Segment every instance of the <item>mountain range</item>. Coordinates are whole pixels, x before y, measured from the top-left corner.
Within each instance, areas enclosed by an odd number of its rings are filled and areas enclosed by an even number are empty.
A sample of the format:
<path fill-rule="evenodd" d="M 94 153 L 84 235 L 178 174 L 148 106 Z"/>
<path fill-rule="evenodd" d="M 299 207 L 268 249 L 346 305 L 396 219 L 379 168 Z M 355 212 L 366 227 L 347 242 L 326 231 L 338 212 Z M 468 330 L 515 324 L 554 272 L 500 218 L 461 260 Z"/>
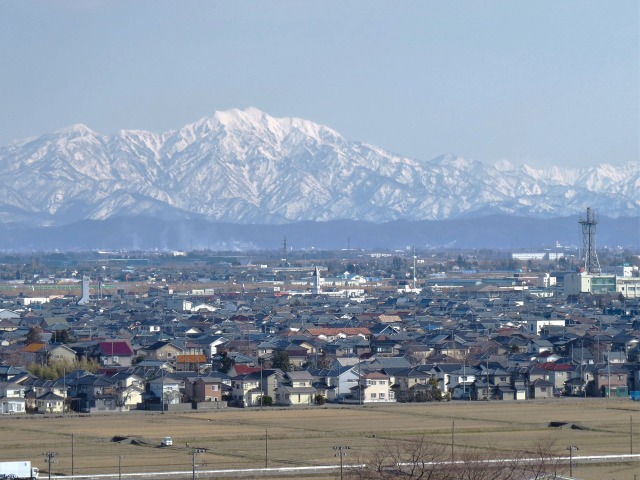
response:
<path fill-rule="evenodd" d="M 274 118 L 255 108 L 219 112 L 171 132 L 157 133 L 126 129 L 108 137 L 79 124 L 40 137 L 21 140 L 0 148 L 0 223 L 6 229 L 48 227 L 58 228 L 80 222 L 142 217 L 167 222 L 209 222 L 236 225 L 283 225 L 310 222 L 350 221 L 377 224 L 398 221 L 462 220 L 499 215 L 542 220 L 578 215 L 590 207 L 604 217 L 636 219 L 640 210 L 638 165 L 632 162 L 581 168 L 549 168 L 515 167 L 504 161 L 493 165 L 448 154 L 428 161 L 407 158 L 372 145 L 348 140 L 331 128 L 298 118 Z"/>

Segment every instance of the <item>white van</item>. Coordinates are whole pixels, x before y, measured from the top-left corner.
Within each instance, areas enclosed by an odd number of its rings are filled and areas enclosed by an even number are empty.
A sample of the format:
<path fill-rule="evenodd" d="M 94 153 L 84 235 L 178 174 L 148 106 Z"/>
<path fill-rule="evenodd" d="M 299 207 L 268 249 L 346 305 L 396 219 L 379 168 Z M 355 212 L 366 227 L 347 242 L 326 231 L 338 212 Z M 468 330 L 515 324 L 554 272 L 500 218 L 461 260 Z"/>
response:
<path fill-rule="evenodd" d="M 172 446 L 173 444 L 172 438 L 170 437 L 164 437 L 161 442 L 161 446 L 165 447 L 166 446 Z"/>

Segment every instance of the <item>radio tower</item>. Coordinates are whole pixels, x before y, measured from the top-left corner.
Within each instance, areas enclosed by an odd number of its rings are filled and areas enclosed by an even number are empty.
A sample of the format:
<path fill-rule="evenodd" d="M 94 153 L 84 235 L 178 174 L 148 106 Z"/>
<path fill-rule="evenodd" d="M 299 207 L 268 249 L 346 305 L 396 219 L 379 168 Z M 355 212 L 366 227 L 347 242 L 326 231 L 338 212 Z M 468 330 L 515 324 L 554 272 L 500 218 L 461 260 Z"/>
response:
<path fill-rule="evenodd" d="M 595 215 L 591 210 L 592 209 L 588 207 L 586 211 L 586 217 L 579 220 L 579 224 L 582 226 L 584 271 L 587 273 L 601 273 L 601 271 L 597 255 L 595 239 L 596 237 L 596 228 L 598 221 Z"/>
<path fill-rule="evenodd" d="M 283 247 L 282 254 L 281 263 L 283 266 L 287 266 L 288 265 L 287 254 L 287 240 L 285 235 L 283 243 Z"/>

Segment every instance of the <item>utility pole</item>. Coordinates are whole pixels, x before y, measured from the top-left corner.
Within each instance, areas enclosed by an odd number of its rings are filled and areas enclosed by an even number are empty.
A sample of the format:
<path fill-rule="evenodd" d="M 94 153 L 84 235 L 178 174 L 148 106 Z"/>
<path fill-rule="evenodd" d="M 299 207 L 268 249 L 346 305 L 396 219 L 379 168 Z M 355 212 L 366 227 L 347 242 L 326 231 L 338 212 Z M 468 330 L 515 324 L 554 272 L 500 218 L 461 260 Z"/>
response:
<path fill-rule="evenodd" d="M 48 465 L 48 479 L 50 480 L 51 478 L 51 464 L 55 464 L 58 461 L 54 459 L 57 457 L 57 452 L 49 451 L 44 453 L 45 459 L 45 461 Z"/>
<path fill-rule="evenodd" d="M 340 479 L 343 480 L 343 457 L 347 455 L 346 454 L 345 450 L 347 450 L 351 448 L 348 446 L 334 446 L 333 448 L 338 452 L 333 456 L 339 457 L 340 459 Z"/>
<path fill-rule="evenodd" d="M 268 430 L 266 427 L 265 432 L 265 468 L 268 468 Z"/>
<path fill-rule="evenodd" d="M 63 400 L 63 404 L 62 408 L 63 412 L 63 416 L 65 415 L 66 405 L 67 394 L 66 387 L 66 370 L 63 366 L 63 378 L 62 376 L 63 382 L 63 395 L 64 393 Z"/>
<path fill-rule="evenodd" d="M 123 456 L 122 455 L 118 455 L 118 479 L 120 480 L 122 479 L 121 472 L 121 464 Z"/>
<path fill-rule="evenodd" d="M 74 468 L 74 453 L 75 439 L 75 435 L 73 432 L 71 435 L 71 473 L 72 479 L 75 475 Z"/>
<path fill-rule="evenodd" d="M 451 461 L 453 464 L 454 460 L 454 455 L 455 435 L 455 420 L 452 420 L 452 424 L 451 443 Z"/>
<path fill-rule="evenodd" d="M 206 453 L 208 449 L 200 448 L 194 448 L 191 453 L 192 455 L 192 480 L 196 480 L 197 476 L 197 466 L 198 466 L 196 462 L 197 454 L 202 453 Z"/>
<path fill-rule="evenodd" d="M 632 416 L 630 415 L 629 427 L 629 431 L 630 449 L 630 454 L 633 454 L 633 433 Z"/>
<path fill-rule="evenodd" d="M 490 400 L 490 396 L 489 377 L 489 354 L 487 351 L 486 366 L 486 400 L 488 401 Z"/>
<path fill-rule="evenodd" d="M 568 449 L 570 453 L 570 477 L 573 477 L 573 473 L 572 469 L 573 465 L 573 451 L 575 450 L 579 450 L 579 448 L 578 447 L 574 445 L 571 445 L 567 447 L 567 451 Z"/>
<path fill-rule="evenodd" d="M 263 377 L 263 362 L 261 362 L 261 359 L 258 351 L 258 361 L 260 369 L 260 388 L 261 392 L 260 399 L 260 408 L 262 411 L 263 405 L 264 394 Z"/>
<path fill-rule="evenodd" d="M 610 355 L 611 351 L 609 349 L 609 353 L 607 357 L 607 371 L 608 383 L 607 398 L 610 398 L 611 386 L 611 382 L 610 363 Z"/>
<path fill-rule="evenodd" d="M 361 363 L 359 358 L 358 367 L 358 393 L 359 405 L 362 406 L 362 390 L 363 384 L 362 386 Z"/>

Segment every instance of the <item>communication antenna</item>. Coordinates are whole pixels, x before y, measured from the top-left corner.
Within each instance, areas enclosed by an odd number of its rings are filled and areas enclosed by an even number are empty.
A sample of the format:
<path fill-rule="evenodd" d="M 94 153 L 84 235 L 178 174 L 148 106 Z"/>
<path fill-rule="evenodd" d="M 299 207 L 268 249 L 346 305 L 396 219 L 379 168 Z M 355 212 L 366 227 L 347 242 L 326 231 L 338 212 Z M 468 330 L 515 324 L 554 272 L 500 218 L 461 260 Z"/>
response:
<path fill-rule="evenodd" d="M 282 264 L 286 266 L 288 262 L 287 261 L 287 239 L 285 235 L 283 243 L 283 251 L 281 260 Z"/>
<path fill-rule="evenodd" d="M 596 251 L 596 227 L 598 223 L 597 216 L 592 211 L 589 206 L 586 211 L 586 217 L 580 218 L 579 223 L 581 225 L 583 241 L 583 265 L 585 273 L 601 273 L 601 270 Z"/>
<path fill-rule="evenodd" d="M 413 288 L 415 292 L 416 286 L 416 260 L 415 245 L 413 248 Z"/>

